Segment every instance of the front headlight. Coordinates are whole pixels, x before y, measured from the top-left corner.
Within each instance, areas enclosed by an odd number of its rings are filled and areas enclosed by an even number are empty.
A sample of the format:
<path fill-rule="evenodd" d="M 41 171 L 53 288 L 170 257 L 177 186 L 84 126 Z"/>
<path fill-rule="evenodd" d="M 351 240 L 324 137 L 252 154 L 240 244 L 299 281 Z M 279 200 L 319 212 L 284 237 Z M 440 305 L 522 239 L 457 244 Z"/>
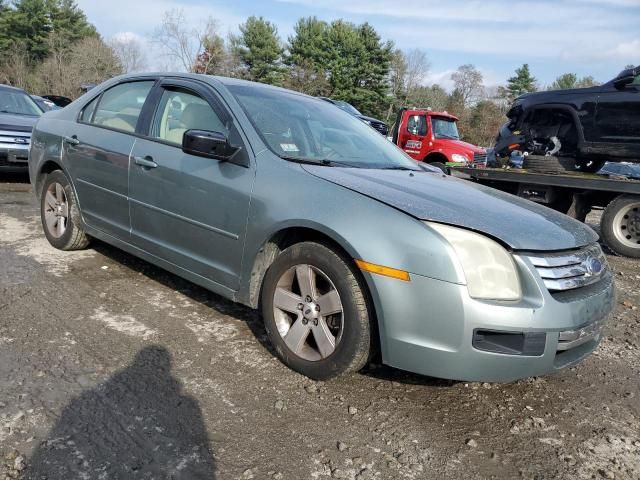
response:
<path fill-rule="evenodd" d="M 451 156 L 453 162 L 462 163 L 466 163 L 468 162 L 468 158 L 465 156 L 461 154 L 452 154 L 452 158 Z"/>
<path fill-rule="evenodd" d="M 517 300 L 521 298 L 521 288 L 516 265 L 511 255 L 498 243 L 483 235 L 468 230 L 435 223 L 427 222 L 427 224 L 443 236 L 454 249 L 465 277 L 469 294 L 472 298 L 498 300 Z"/>

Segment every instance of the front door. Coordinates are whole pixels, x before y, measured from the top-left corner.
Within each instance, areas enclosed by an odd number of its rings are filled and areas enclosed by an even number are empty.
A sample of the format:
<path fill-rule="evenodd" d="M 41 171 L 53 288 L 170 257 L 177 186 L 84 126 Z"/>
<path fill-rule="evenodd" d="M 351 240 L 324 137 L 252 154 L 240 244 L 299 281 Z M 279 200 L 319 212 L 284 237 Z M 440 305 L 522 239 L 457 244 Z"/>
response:
<path fill-rule="evenodd" d="M 606 91 L 600 94 L 596 109 L 595 126 L 597 142 L 609 145 L 604 153 L 608 153 L 613 157 L 634 158 L 640 160 L 640 74 L 634 82 L 619 90 L 612 86 Z"/>
<path fill-rule="evenodd" d="M 128 191 L 129 158 L 134 142 L 134 135 L 142 107 L 155 81 L 138 81 L 120 84 L 108 89 L 84 108 L 77 122 L 70 127 L 65 138 L 64 157 L 65 164 L 74 181 L 84 220 L 87 224 L 111 235 L 128 240 L 130 227 L 129 214 Z"/>
<path fill-rule="evenodd" d="M 129 191 L 133 243 L 144 250 L 191 272 L 232 290 L 238 289 L 248 211 L 255 172 L 245 145 L 229 114 L 222 106 L 212 89 L 197 82 L 166 80 L 153 95 L 158 99 L 157 107 L 148 127 L 147 138 L 137 138 L 132 153 Z M 186 154 L 181 149 L 183 134 L 190 129 L 214 131 L 225 134 L 233 144 L 243 146 L 239 155 L 245 155 L 247 166 Z"/>

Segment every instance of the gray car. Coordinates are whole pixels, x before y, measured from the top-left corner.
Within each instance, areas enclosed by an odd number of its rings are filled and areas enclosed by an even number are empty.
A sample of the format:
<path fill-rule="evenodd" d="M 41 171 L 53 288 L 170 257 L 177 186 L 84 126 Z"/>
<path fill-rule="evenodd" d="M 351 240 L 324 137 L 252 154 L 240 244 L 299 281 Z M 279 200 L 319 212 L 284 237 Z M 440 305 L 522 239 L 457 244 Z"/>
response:
<path fill-rule="evenodd" d="M 43 112 L 24 90 L 6 85 L 0 85 L 0 171 L 25 171 L 28 167 L 28 154 L 32 128 Z"/>
<path fill-rule="evenodd" d="M 238 80 L 186 74 L 148 74 L 117 77 L 97 87 L 62 110 L 48 113 L 36 124 L 29 161 L 30 177 L 40 201 L 43 230 L 51 245 L 63 250 L 83 249 L 96 237 L 232 300 L 262 310 L 266 329 L 276 352 L 286 365 L 312 378 L 323 379 L 361 369 L 378 351 L 385 364 L 427 375 L 461 380 L 504 381 L 554 372 L 580 361 L 596 348 L 615 299 L 612 275 L 592 230 L 567 216 L 507 194 L 443 175 L 441 171 L 423 167 L 356 118 L 323 101 L 283 89 Z"/>

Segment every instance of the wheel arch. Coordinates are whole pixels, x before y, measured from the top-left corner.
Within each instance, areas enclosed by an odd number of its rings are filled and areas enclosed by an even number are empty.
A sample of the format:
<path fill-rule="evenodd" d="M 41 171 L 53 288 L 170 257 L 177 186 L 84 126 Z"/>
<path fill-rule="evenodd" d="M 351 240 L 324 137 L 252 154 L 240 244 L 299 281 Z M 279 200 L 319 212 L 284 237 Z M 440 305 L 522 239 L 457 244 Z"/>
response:
<path fill-rule="evenodd" d="M 45 176 L 56 170 L 60 170 L 65 171 L 59 161 L 52 159 L 46 159 L 40 167 L 36 173 L 36 177 L 34 183 L 35 193 L 38 195 L 42 186 Z M 72 185 L 73 188 L 73 182 Z"/>
<path fill-rule="evenodd" d="M 238 300 L 253 308 L 258 308 L 261 289 L 266 272 L 280 252 L 297 243 L 308 241 L 314 241 L 329 247 L 341 255 L 353 265 L 355 265 L 354 260 L 357 256 L 355 250 L 346 240 L 336 233 L 328 231 L 324 226 L 302 223 L 281 226 L 269 235 L 267 239 L 263 241 L 253 259 L 248 281 L 245 284 L 245 294 L 240 294 Z"/>
<path fill-rule="evenodd" d="M 423 161 L 426 163 L 441 162 L 446 165 L 446 163 L 450 161 L 449 160 L 447 156 L 443 153 L 441 152 L 431 152 L 425 157 Z"/>
<path fill-rule="evenodd" d="M 363 294 L 367 302 L 371 324 L 371 331 L 374 352 L 380 352 L 380 326 L 376 311 L 376 304 L 374 300 L 373 287 L 356 265 L 354 260 L 360 258 L 353 246 L 343 237 L 321 225 L 300 223 L 300 224 L 283 226 L 272 233 L 261 245 L 257 253 L 254 257 L 248 281 L 244 283 L 236 300 L 254 309 L 260 308 L 260 298 L 266 272 L 271 265 L 282 251 L 295 244 L 307 241 L 313 241 L 321 244 L 331 249 L 340 255 L 353 269 L 354 274 L 364 289 Z"/>

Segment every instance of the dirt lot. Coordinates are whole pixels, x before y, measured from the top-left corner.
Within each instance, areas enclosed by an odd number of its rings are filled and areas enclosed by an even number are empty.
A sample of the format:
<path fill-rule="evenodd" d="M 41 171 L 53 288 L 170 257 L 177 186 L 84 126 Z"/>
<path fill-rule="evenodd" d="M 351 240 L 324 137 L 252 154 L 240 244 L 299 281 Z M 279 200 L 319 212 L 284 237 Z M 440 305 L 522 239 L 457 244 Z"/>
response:
<path fill-rule="evenodd" d="M 104 244 L 96 242 L 87 252 L 61 253 L 48 246 L 41 232 L 36 203 L 25 178 L 3 175 L 0 186 L 0 478 L 95 479 L 163 478 L 234 479 L 345 479 L 493 478 L 640 478 L 640 308 L 640 274 L 637 261 L 609 256 L 619 290 L 618 306 L 599 351 L 577 367 L 554 376 L 529 379 L 505 385 L 447 382 L 374 365 L 359 374 L 325 383 L 311 381 L 285 368 L 273 357 L 258 315 Z"/>

